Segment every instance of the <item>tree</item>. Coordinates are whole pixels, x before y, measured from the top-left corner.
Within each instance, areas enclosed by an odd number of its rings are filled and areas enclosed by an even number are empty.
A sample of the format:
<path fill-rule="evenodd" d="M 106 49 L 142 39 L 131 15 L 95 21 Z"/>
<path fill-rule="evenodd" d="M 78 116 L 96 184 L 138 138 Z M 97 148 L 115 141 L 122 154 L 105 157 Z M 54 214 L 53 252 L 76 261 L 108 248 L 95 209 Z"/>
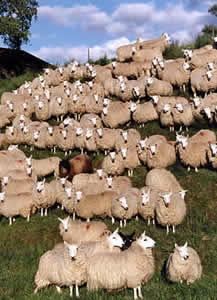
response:
<path fill-rule="evenodd" d="M 22 44 L 25 43 L 25 44 L 29 42 L 29 38 L 31 34 L 30 30 L 32 19 L 37 20 L 37 16 L 38 0 L 0 0 L 0 35 L 2 38 L 4 43 L 11 48 L 16 49 L 20 49 Z"/>
<path fill-rule="evenodd" d="M 215 4 L 209 8 L 208 12 L 213 15 L 217 17 L 217 4 Z"/>

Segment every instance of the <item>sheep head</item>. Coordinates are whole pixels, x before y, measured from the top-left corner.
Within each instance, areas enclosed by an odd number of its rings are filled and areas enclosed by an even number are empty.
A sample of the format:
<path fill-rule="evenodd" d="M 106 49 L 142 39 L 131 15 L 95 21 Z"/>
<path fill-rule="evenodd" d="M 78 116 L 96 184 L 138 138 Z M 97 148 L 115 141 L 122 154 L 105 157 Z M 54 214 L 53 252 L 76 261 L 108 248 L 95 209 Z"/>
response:
<path fill-rule="evenodd" d="M 184 261 L 188 259 L 189 257 L 188 249 L 187 244 L 187 240 L 185 244 L 183 245 L 185 246 L 178 246 L 175 242 L 175 248 L 177 251 L 182 261 Z"/>

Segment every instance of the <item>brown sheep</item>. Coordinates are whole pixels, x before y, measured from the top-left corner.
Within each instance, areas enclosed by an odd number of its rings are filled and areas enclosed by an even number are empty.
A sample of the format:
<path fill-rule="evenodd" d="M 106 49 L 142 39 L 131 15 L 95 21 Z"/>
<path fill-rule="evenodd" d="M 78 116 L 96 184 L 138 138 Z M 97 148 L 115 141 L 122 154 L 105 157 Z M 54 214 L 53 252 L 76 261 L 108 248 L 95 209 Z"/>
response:
<path fill-rule="evenodd" d="M 68 180 L 72 181 L 73 176 L 82 173 L 91 173 L 93 172 L 93 168 L 91 159 L 88 155 L 84 154 L 80 154 L 69 160 L 62 160 L 59 165 L 59 176 L 62 177 L 68 177 Z"/>

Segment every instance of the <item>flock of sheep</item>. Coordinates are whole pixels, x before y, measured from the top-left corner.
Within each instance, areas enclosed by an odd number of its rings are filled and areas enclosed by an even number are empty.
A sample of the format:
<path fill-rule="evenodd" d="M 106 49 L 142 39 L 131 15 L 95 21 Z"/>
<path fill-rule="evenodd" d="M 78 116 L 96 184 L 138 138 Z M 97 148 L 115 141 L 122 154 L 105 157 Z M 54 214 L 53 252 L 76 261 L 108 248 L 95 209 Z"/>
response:
<path fill-rule="evenodd" d="M 95 217 L 110 217 L 113 224 L 116 220 L 120 221 L 120 227 L 125 226 L 128 220 L 139 215 L 150 223 L 155 221 L 166 228 L 168 234 L 171 227 L 174 234 L 176 226 L 182 223 L 187 212 L 185 201 L 186 191 L 166 168 L 175 163 L 177 158 L 189 169 L 210 165 L 217 169 L 217 154 L 216 135 L 210 130 L 201 130 L 193 136 L 186 136 L 182 133 L 176 133 L 176 140 L 170 142 L 163 135 L 153 135 L 142 139 L 138 130 L 130 128 L 126 130 L 120 129 L 120 125 L 129 125 L 133 121 L 142 126 L 151 120 L 159 120 L 160 124 L 173 130 L 179 126 L 187 129 L 196 120 L 212 123 L 217 121 L 217 94 L 213 93 L 217 88 L 216 71 L 217 51 L 210 46 L 193 51 L 185 50 L 181 59 L 164 61 L 162 52 L 168 47 L 169 36 L 165 34 L 152 41 L 137 41 L 133 44 L 120 47 L 117 51 L 117 61 L 105 66 L 80 65 L 75 61 L 65 67 L 60 67 L 55 70 L 45 69 L 43 74 L 19 87 L 16 91 L 2 94 L 0 108 L 0 127 L 5 128 L 5 132 L 0 134 L 0 146 L 9 150 L 0 150 L 0 174 L 2 189 L 0 196 L 0 214 L 8 218 L 11 226 L 15 216 L 20 215 L 28 220 L 39 209 L 42 215 L 47 215 L 47 209 L 57 203 L 74 219 L 60 219 L 60 230 L 64 243 L 57 245 L 40 258 L 39 267 L 35 277 L 36 293 L 40 288 L 54 283 L 60 293 L 60 286 L 69 286 L 72 297 L 72 286 L 76 285 L 76 296 L 79 296 L 78 287 L 86 282 L 88 290 L 103 288 L 109 291 L 128 287 L 134 289 L 134 299 L 142 298 L 141 284 L 148 281 L 153 275 L 155 263 L 152 252 L 155 242 L 143 233 L 127 250 L 119 251 L 125 243 L 117 231 L 110 233 L 104 223 L 89 221 Z M 185 243 L 184 247 L 176 245 L 167 262 L 167 275 L 169 280 L 192 283 L 201 277 L 202 269 L 199 257 L 195 251 Z M 71 182 L 65 178 L 59 178 L 60 157 L 55 156 L 56 149 L 64 151 L 66 155 L 77 148 L 82 152 L 103 152 L 105 156 L 102 162 L 102 167 L 92 174 L 82 173 L 74 176 Z M 28 157 L 17 147 L 21 144 L 42 149 L 50 149 L 53 153 L 51 157 L 44 159 L 35 159 Z M 132 186 L 131 178 L 135 168 L 141 164 L 146 165 L 149 170 L 145 180 L 145 186 L 139 189 Z M 173 96 L 173 89 L 179 87 L 184 91 L 187 85 L 191 87 L 193 94 L 192 100 L 184 97 Z M 43 178 L 50 174 L 54 174 L 55 178 L 48 184 Z M 52 126 L 48 123 L 51 118 L 57 118 L 58 125 Z M 84 219 L 88 222 L 75 221 L 75 216 Z M 127 168 L 129 177 L 122 175 Z"/>

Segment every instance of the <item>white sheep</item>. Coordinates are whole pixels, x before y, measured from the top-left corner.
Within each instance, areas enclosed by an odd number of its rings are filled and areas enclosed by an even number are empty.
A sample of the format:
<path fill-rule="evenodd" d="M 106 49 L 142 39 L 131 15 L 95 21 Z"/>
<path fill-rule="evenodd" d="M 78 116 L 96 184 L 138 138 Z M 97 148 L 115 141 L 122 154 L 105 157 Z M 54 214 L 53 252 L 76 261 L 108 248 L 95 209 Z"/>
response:
<path fill-rule="evenodd" d="M 156 120 L 159 118 L 157 113 L 152 102 L 148 101 L 150 102 L 145 102 L 141 104 L 139 104 L 131 103 L 130 110 L 131 108 L 132 115 L 132 119 L 137 123 L 144 127 L 144 124 L 150 121 Z"/>
<path fill-rule="evenodd" d="M 166 265 L 166 269 L 167 277 L 170 281 L 175 282 L 181 282 L 181 283 L 186 280 L 187 284 L 193 283 L 196 280 L 200 279 L 202 274 L 202 267 L 201 262 L 199 256 L 196 251 L 192 248 L 188 246 L 187 242 L 182 246 L 178 246 L 175 242 L 175 247 L 172 254 L 171 253 L 169 257 Z"/>
<path fill-rule="evenodd" d="M 167 232 L 168 235 L 169 231 L 169 227 L 172 226 L 173 233 L 175 233 L 175 226 L 176 226 L 182 223 L 184 218 L 186 214 L 186 205 L 184 200 L 181 194 L 179 193 L 170 192 L 168 193 L 161 193 L 160 196 L 159 200 L 156 205 L 156 218 L 158 223 L 163 226 L 166 226 Z"/>
<path fill-rule="evenodd" d="M 152 249 L 156 243 L 151 238 L 147 236 L 143 233 L 131 246 L 131 247 L 124 251 L 120 253 L 108 253 L 98 254 L 92 257 L 88 260 L 87 271 L 87 286 L 88 290 L 95 290 L 101 288 L 107 289 L 108 291 L 124 288 L 133 288 L 134 292 L 134 299 L 137 299 L 138 297 L 142 298 L 141 284 L 148 281 L 152 276 L 154 272 L 155 265 L 154 260 L 152 253 Z M 136 295 L 138 290 L 138 296 Z"/>
<path fill-rule="evenodd" d="M 128 176 L 131 177 L 133 176 L 133 170 L 141 164 L 138 155 L 137 150 L 136 148 L 131 146 L 131 148 L 125 147 L 127 148 L 121 148 L 121 151 L 120 151 L 123 158 L 123 163 L 125 168 L 128 169 Z"/>
<path fill-rule="evenodd" d="M 98 128 L 96 131 L 96 141 L 97 149 L 100 151 L 104 151 L 105 155 L 107 155 L 109 151 L 111 151 L 115 149 L 116 140 L 117 140 L 120 135 L 120 129 L 104 128 Z"/>
<path fill-rule="evenodd" d="M 64 244 L 58 244 L 51 250 L 42 255 L 39 262 L 39 266 L 37 272 L 35 276 L 35 280 L 36 288 L 34 292 L 35 294 L 40 289 L 51 284 L 55 284 L 57 289 L 58 293 L 61 293 L 61 289 L 60 287 L 65 285 L 70 287 L 70 295 L 72 298 L 72 286 L 75 285 L 76 291 L 76 297 L 79 297 L 79 291 L 78 287 L 87 281 L 86 267 L 87 265 L 87 259 L 93 256 L 98 254 L 98 252 L 103 253 L 109 252 L 113 251 L 116 247 L 122 247 L 124 243 L 122 239 L 116 230 L 109 236 L 105 240 L 94 243 L 88 242 L 85 244 L 75 245 L 71 245 L 65 242 Z"/>
<path fill-rule="evenodd" d="M 160 80 L 156 78 L 149 77 L 146 81 L 146 87 L 147 95 L 150 96 L 158 95 L 163 96 L 171 96 L 173 92 L 173 88 L 171 84 L 170 83 L 166 81 Z"/>
<path fill-rule="evenodd" d="M 191 106 L 190 104 L 182 105 L 181 103 L 177 103 L 172 109 L 172 114 L 174 122 L 174 125 L 178 125 L 180 126 L 179 131 L 181 131 L 183 126 L 185 127 L 186 131 L 188 131 L 188 127 L 194 122 L 194 119 L 192 111 Z"/>
<path fill-rule="evenodd" d="M 144 186 L 144 187 L 140 189 L 140 197 L 138 205 L 138 213 L 143 219 L 148 220 L 148 225 L 150 225 L 151 219 L 154 225 L 155 223 L 155 210 L 156 206 L 159 196 L 159 191 L 155 189 L 148 187 Z"/>
<path fill-rule="evenodd" d="M 112 220 L 113 224 L 116 218 L 120 220 L 120 227 L 124 226 L 125 227 L 128 219 L 129 221 L 130 219 L 138 214 L 138 208 L 139 198 L 140 196 L 139 189 L 133 187 L 129 187 L 129 188 L 115 197 L 112 202 L 112 206 L 111 210 L 113 218 Z"/>
<path fill-rule="evenodd" d="M 171 165 L 175 164 L 176 160 L 176 152 L 175 147 L 173 142 L 168 142 L 170 141 L 166 142 L 163 142 L 159 144 L 151 144 L 148 146 L 147 147 L 147 165 L 149 169 L 156 168 L 166 168 Z"/>
<path fill-rule="evenodd" d="M 58 219 L 60 222 L 59 226 L 59 230 L 60 234 L 64 241 L 68 242 L 70 244 L 77 244 L 81 242 L 96 241 L 101 240 L 105 238 L 109 232 L 107 227 L 105 223 L 98 221 L 91 221 L 87 224 L 86 222 L 78 221 L 72 221 L 72 220 L 69 216 L 63 219 L 59 218 Z"/>
<path fill-rule="evenodd" d="M 106 127 L 115 128 L 119 127 L 119 126 L 124 124 L 130 121 L 131 118 L 129 105 L 128 103 L 124 103 L 119 101 L 114 101 L 116 102 L 111 102 L 106 108 L 105 106 L 101 115 L 102 120 Z"/>
<path fill-rule="evenodd" d="M 56 156 L 52 156 L 52 157 L 41 159 L 32 159 L 32 165 L 33 173 L 36 174 L 37 177 L 43 177 L 50 174 L 54 173 L 55 177 L 59 175 L 59 164 L 61 159 L 60 158 Z"/>
<path fill-rule="evenodd" d="M 120 175 L 124 173 L 125 168 L 123 160 L 121 153 L 116 154 L 116 153 L 117 152 L 113 151 L 108 154 L 108 155 L 104 157 L 102 164 L 102 168 L 104 172 L 110 175 Z"/>
<path fill-rule="evenodd" d="M 20 215 L 27 219 L 28 222 L 29 220 L 31 215 L 35 213 L 37 208 L 32 195 L 32 192 L 25 192 L 17 194 L 6 194 L 5 192 L 1 192 L 0 195 L 0 215 L 2 215 L 8 218 L 9 218 L 9 225 L 12 225 L 13 221 L 12 221 L 15 216 Z"/>

